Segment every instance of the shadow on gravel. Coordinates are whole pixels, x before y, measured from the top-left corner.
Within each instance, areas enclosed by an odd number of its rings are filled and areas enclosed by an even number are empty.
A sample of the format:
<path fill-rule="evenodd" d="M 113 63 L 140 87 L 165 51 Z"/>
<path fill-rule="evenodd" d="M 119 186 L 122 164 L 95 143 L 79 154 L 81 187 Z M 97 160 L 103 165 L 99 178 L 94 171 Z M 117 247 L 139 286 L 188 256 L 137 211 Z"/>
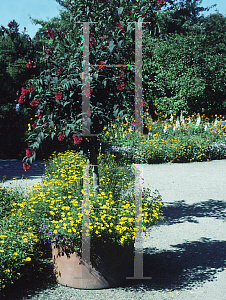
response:
<path fill-rule="evenodd" d="M 175 251 L 166 251 L 155 253 L 155 249 L 144 249 L 143 259 L 144 265 L 143 276 L 152 277 L 152 279 L 142 280 L 127 280 L 124 286 L 127 291 L 132 290 L 138 286 L 143 288 L 143 290 L 179 290 L 183 288 L 187 288 L 189 289 L 195 286 L 199 286 L 208 281 L 213 281 L 215 277 L 216 273 L 223 271 L 226 267 L 226 241 L 215 241 L 203 238 L 199 241 L 190 242 L 182 244 L 175 245 Z"/>
<path fill-rule="evenodd" d="M 186 204 L 184 200 L 179 201 L 167 204 L 164 210 L 164 218 L 162 224 L 166 225 L 170 225 L 178 223 L 191 222 L 198 223 L 198 221 L 194 219 L 197 217 L 211 217 L 225 221 L 226 221 L 226 201 L 209 199 L 208 201 L 199 202 L 192 205 Z"/>
<path fill-rule="evenodd" d="M 168 291 L 184 289 L 191 289 L 202 285 L 207 281 L 213 281 L 217 273 L 226 270 L 226 241 L 215 241 L 203 238 L 199 241 L 191 242 L 175 245 L 175 251 L 168 251 L 156 252 L 156 249 L 146 248 L 143 254 L 144 267 L 143 274 L 144 277 L 152 277 L 152 279 L 142 280 L 126 280 L 125 284 L 121 287 L 126 291 L 144 291 L 163 290 Z M 48 288 L 55 289 L 57 286 L 50 265 L 44 268 L 42 275 L 38 272 L 31 272 L 30 281 L 18 281 L 3 299 L 12 300 L 17 300 L 28 299 L 32 296 L 42 293 Z M 129 277 L 133 277 L 133 274 L 128 274 Z M 116 287 L 114 291 L 118 291 Z"/>

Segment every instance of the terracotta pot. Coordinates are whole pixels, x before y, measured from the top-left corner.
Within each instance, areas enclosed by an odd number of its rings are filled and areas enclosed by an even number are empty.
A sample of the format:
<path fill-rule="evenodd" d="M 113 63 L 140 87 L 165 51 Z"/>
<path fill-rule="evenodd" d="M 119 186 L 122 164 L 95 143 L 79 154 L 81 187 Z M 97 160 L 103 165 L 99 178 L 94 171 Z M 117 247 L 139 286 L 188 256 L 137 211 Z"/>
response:
<path fill-rule="evenodd" d="M 72 250 L 72 247 L 53 243 L 52 246 L 52 253 L 54 272 L 55 273 L 57 282 L 63 285 L 81 289 L 99 289 L 116 287 L 121 285 L 125 281 L 127 276 L 133 276 L 134 260 L 134 245 L 123 247 L 116 244 L 105 244 L 101 242 L 92 243 L 90 250 L 90 261 L 89 265 L 82 257 L 82 253 Z"/>

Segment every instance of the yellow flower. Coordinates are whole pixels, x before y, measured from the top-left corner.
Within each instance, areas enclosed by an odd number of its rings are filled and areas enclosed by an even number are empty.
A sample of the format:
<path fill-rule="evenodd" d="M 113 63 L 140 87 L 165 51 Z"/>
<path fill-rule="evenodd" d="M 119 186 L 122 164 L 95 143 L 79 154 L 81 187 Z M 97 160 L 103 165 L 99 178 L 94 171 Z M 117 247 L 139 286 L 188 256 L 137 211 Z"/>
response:
<path fill-rule="evenodd" d="M 19 254 L 16 252 L 14 252 L 15 257 L 17 255 Z"/>
<path fill-rule="evenodd" d="M 5 269 L 7 270 L 5 271 L 9 273 L 11 271 L 9 269 Z"/>
<path fill-rule="evenodd" d="M 28 257 L 24 260 L 27 261 L 31 261 L 31 259 L 32 258 Z"/>

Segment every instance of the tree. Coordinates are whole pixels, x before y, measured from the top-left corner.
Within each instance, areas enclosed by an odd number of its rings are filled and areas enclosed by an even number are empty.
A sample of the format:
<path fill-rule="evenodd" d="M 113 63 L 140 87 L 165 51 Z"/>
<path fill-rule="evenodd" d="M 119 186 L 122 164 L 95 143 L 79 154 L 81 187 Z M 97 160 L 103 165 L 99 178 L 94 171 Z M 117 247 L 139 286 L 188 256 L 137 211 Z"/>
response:
<path fill-rule="evenodd" d="M 153 76 L 147 85 L 147 90 L 149 95 L 157 105 L 158 109 L 168 114 L 175 113 L 182 113 L 191 114 L 195 112 L 204 112 L 208 115 L 214 114 L 218 112 L 221 113 L 226 110 L 226 75 L 225 71 L 226 55 L 226 40 L 224 34 L 226 27 L 226 18 L 221 15 L 212 15 L 201 18 L 198 23 L 190 27 L 190 31 L 185 34 L 180 34 L 176 33 L 161 37 L 156 38 L 150 37 L 147 38 L 146 45 L 152 50 L 153 54 L 152 60 L 145 61 L 145 67 L 144 74 L 150 74 L 151 71 Z"/>
<path fill-rule="evenodd" d="M 63 21 L 58 29 L 49 28 L 45 34 L 52 41 L 45 49 L 45 57 L 41 58 L 44 64 L 44 71 L 34 79 L 29 80 L 29 88 L 23 88 L 22 95 L 20 102 L 26 105 L 33 105 L 36 120 L 32 126 L 33 130 L 29 133 L 27 154 L 25 158 L 24 169 L 28 170 L 36 156 L 36 152 L 43 140 L 50 138 L 63 142 L 67 140 L 73 140 L 78 149 L 83 149 L 87 154 L 92 165 L 97 165 L 98 136 L 88 136 L 88 131 L 81 133 L 83 123 L 87 129 L 90 120 L 91 134 L 99 134 L 105 125 L 134 106 L 134 84 L 131 84 L 131 80 L 134 76 L 133 71 L 122 71 L 121 74 L 123 82 L 119 82 L 119 70 L 115 68 L 106 68 L 104 64 L 134 63 L 134 47 L 131 34 L 135 30 L 134 25 L 127 22 L 144 21 L 156 23 L 156 12 L 159 8 L 156 1 L 138 0 L 129 1 L 107 0 L 98 1 L 94 0 L 86 1 L 79 1 L 59 0 L 57 1 L 65 10 L 60 14 Z M 87 80 L 83 86 L 82 77 L 82 71 L 86 73 L 85 64 L 82 66 L 83 52 L 86 48 L 83 44 L 83 29 L 81 24 L 76 22 L 89 22 L 98 22 L 90 24 L 90 56 L 89 60 L 91 65 L 103 64 L 103 68 L 90 66 L 90 89 Z M 94 178 L 94 187 L 96 194 L 98 191 L 98 169 L 94 166 L 93 170 Z M 90 103 L 82 113 L 82 109 L 87 105 L 82 98 L 82 87 L 85 88 L 84 92 L 86 97 L 91 96 Z M 142 99 L 137 99 L 137 103 L 142 104 Z M 140 73 L 137 78 L 142 78 Z"/>
<path fill-rule="evenodd" d="M 39 70 L 32 69 L 32 72 L 26 68 L 26 65 L 29 60 L 35 60 L 35 45 L 31 39 L 26 32 L 26 28 L 21 34 L 19 31 L 19 24 L 14 20 L 10 21 L 7 27 L 2 26 L 0 29 L 0 63 L 1 67 L 0 76 L 0 80 L 4 82 L 4 83 L 0 85 L 1 97 L 1 103 L 5 103 L 12 102 L 15 98 L 16 91 L 20 89 L 23 84 L 30 78 L 32 74 L 34 74 Z M 3 80 L 6 78 L 6 81 Z"/>
<path fill-rule="evenodd" d="M 180 34 L 181 33 L 185 34 L 190 32 L 192 26 L 196 25 L 199 21 L 201 17 L 200 13 L 207 11 L 216 6 L 216 4 L 205 8 L 201 6 L 202 0 L 167 0 L 167 6 L 164 6 L 164 10 L 159 11 L 158 14 L 159 25 L 159 29 L 157 33 L 161 38 L 165 37 L 170 34 L 176 33 Z"/>

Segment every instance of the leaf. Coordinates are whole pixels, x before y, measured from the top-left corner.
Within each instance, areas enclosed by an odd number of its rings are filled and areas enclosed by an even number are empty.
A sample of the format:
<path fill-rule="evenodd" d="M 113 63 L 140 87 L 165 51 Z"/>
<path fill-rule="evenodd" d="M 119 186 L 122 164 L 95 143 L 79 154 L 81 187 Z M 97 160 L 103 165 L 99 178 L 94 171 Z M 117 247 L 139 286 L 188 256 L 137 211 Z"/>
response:
<path fill-rule="evenodd" d="M 109 48 L 111 54 L 112 52 L 112 51 L 115 46 L 114 42 L 112 41 L 109 42 Z"/>
<path fill-rule="evenodd" d="M 42 132 L 40 132 L 40 136 L 43 141 L 45 137 L 44 138 L 44 133 Z"/>
<path fill-rule="evenodd" d="M 49 84 L 50 83 L 50 79 L 51 79 L 49 74 L 46 78 L 46 84 Z"/>
<path fill-rule="evenodd" d="M 118 43 L 118 47 L 121 48 L 121 43 L 122 45 L 123 40 L 120 40 Z"/>
<path fill-rule="evenodd" d="M 124 8 L 123 7 L 119 7 L 118 10 L 118 15 L 120 16 L 122 13 Z"/>
<path fill-rule="evenodd" d="M 55 134 L 53 131 L 51 134 L 51 138 L 53 141 Z"/>
<path fill-rule="evenodd" d="M 102 82 L 104 86 L 105 87 L 106 87 L 107 81 L 105 78 Z"/>
<path fill-rule="evenodd" d="M 68 101 L 67 101 L 63 103 L 63 107 L 64 107 L 69 104 L 71 103 Z"/>
<path fill-rule="evenodd" d="M 52 80 L 52 81 L 56 86 L 58 83 L 58 77 L 53 77 Z"/>
<path fill-rule="evenodd" d="M 67 129 L 65 132 L 67 138 L 70 132 L 70 129 Z"/>
<path fill-rule="evenodd" d="M 34 148 L 39 149 L 39 143 L 38 142 L 34 142 L 33 147 Z"/>
<path fill-rule="evenodd" d="M 130 32 L 134 30 L 133 25 L 132 27 L 132 23 L 129 23 L 127 26 L 127 32 Z"/>

